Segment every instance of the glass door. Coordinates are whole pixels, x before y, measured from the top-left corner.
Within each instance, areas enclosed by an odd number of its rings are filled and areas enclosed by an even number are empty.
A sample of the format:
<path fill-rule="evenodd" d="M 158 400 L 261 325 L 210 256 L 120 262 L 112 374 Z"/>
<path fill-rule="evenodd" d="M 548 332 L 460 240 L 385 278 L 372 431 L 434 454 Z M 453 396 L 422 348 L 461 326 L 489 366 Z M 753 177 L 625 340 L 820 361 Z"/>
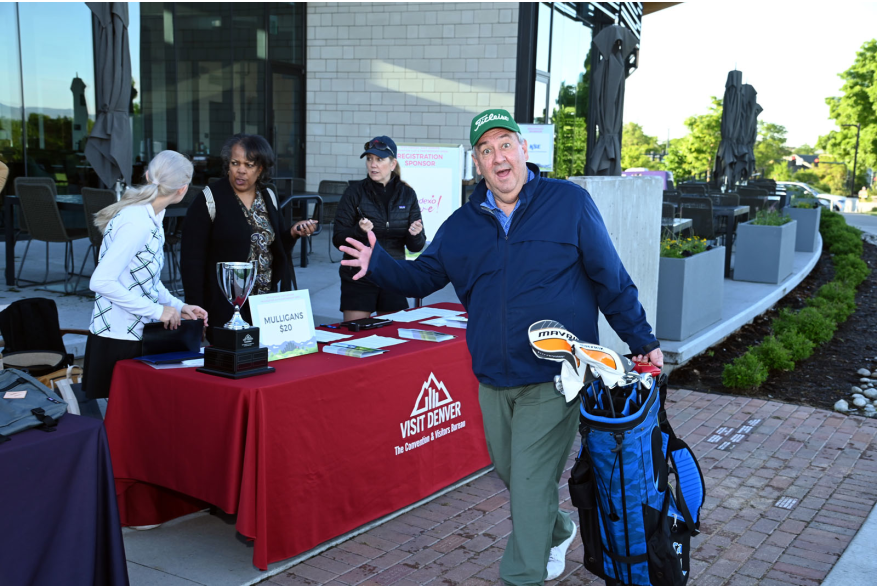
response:
<path fill-rule="evenodd" d="M 304 71 L 300 66 L 285 63 L 271 62 L 271 80 L 269 116 L 271 141 L 277 160 L 274 176 L 278 178 L 305 178 L 305 116 Z M 295 186 L 293 192 L 304 187 Z"/>

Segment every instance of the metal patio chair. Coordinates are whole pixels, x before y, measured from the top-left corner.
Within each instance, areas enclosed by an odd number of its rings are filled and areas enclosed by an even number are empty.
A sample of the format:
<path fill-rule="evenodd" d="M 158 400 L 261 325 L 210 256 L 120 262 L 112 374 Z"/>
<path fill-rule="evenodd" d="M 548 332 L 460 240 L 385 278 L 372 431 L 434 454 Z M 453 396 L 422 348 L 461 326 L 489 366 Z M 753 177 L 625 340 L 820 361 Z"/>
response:
<path fill-rule="evenodd" d="M 64 226 L 56 200 L 49 186 L 31 183 L 23 183 L 16 186 L 23 215 L 27 223 L 31 237 L 23 255 L 16 279 L 16 286 L 20 285 L 21 281 L 20 277 L 29 248 L 34 240 L 46 242 L 46 271 L 43 282 L 35 285 L 47 285 L 49 270 L 49 243 L 65 243 L 64 267 L 65 271 L 64 288 L 65 293 L 72 293 L 69 288 L 72 274 L 75 270 L 75 263 L 73 257 L 73 241 L 89 237 L 86 229 L 68 229 Z"/>
<path fill-rule="evenodd" d="M 330 262 L 335 263 L 340 261 L 343 255 L 336 260 L 332 256 L 334 247 L 332 243 L 332 237 L 334 229 L 334 219 L 336 210 L 341 197 L 348 187 L 350 182 L 344 181 L 324 180 L 319 183 L 318 192 L 323 199 L 323 208 L 322 215 L 323 223 L 328 226 L 328 250 Z"/>
<path fill-rule="evenodd" d="M 78 290 L 79 281 L 83 274 L 85 264 L 88 258 L 88 251 L 91 251 L 95 268 L 99 260 L 99 253 L 102 242 L 103 236 L 102 232 L 98 229 L 94 222 L 97 213 L 104 208 L 112 204 L 116 203 L 116 197 L 114 192 L 109 189 L 82 188 L 82 197 L 88 238 L 90 242 L 89 247 L 83 259 L 74 289 L 74 292 Z"/>

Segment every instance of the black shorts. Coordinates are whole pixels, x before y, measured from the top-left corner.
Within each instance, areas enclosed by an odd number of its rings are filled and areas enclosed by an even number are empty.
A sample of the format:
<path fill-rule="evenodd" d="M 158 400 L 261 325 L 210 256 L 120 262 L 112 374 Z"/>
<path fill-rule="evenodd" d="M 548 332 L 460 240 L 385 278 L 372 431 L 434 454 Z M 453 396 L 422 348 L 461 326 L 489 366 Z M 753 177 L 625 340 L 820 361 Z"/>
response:
<path fill-rule="evenodd" d="M 356 272 L 353 268 L 341 267 L 339 272 L 341 277 L 341 296 L 340 311 L 358 311 L 383 313 L 400 311 L 409 308 L 408 299 L 404 296 L 383 289 L 368 281 L 364 280 L 353 281 L 352 277 Z"/>
<path fill-rule="evenodd" d="M 87 340 L 83 370 L 82 390 L 89 399 L 102 398 L 109 398 L 110 389 L 114 368 L 117 361 L 134 358 L 142 355 L 142 341 L 137 341 L 116 339 L 89 334 Z"/>

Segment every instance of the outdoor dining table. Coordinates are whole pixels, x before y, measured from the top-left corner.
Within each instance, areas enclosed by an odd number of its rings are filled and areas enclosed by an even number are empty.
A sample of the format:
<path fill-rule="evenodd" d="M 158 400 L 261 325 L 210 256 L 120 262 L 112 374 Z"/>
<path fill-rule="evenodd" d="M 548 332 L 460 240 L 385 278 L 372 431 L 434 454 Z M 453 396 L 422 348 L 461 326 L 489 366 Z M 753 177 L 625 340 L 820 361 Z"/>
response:
<path fill-rule="evenodd" d="M 662 218 L 661 221 L 662 230 L 665 229 L 670 230 L 674 236 L 679 234 L 685 230 L 691 230 L 693 222 L 692 219 L 684 218 L 677 218 Z"/>
<path fill-rule="evenodd" d="M 101 420 L 66 414 L 58 420 L 57 430 L 48 433 L 33 428 L 10 436 L 8 441 L 0 444 L 0 518 L 3 530 L 0 534 L 0 585 L 128 585 L 128 576 L 125 551 L 114 489 L 109 449 Z"/>
<path fill-rule="evenodd" d="M 4 233 L 5 245 L 5 280 L 7 286 L 15 286 L 15 258 L 14 207 L 20 206 L 20 197 L 13 195 L 6 195 L 4 201 L 4 226 L 7 227 Z M 84 207 L 81 194 L 59 194 L 56 199 L 59 210 L 66 210 L 77 211 L 84 215 Z M 188 209 L 181 205 L 172 205 L 165 209 L 165 218 L 184 217 Z"/>
<path fill-rule="evenodd" d="M 733 241 L 737 226 L 745 215 L 748 220 L 749 212 L 749 206 L 743 205 L 737 206 L 713 206 L 713 215 L 717 218 L 724 218 L 725 233 L 725 269 L 724 274 L 727 279 L 731 274 L 731 258 Z"/>
<path fill-rule="evenodd" d="M 254 541 L 253 564 L 262 570 L 275 561 L 287 559 L 427 497 L 489 465 L 477 388 L 463 329 L 396 323 L 382 329 L 358 333 L 398 338 L 398 327 L 426 328 L 456 336 L 446 342 L 406 341 L 377 356 L 357 358 L 321 352 L 271 362 L 277 372 L 238 380 L 212 376 L 189 368 L 157 370 L 135 360 L 117 363 L 105 422 L 111 450 L 122 525 L 152 525 L 211 506 L 236 515 L 236 531 Z M 463 310 L 459 304 L 437 304 L 443 308 Z M 334 333 L 353 334 L 341 329 L 325 329 Z"/>

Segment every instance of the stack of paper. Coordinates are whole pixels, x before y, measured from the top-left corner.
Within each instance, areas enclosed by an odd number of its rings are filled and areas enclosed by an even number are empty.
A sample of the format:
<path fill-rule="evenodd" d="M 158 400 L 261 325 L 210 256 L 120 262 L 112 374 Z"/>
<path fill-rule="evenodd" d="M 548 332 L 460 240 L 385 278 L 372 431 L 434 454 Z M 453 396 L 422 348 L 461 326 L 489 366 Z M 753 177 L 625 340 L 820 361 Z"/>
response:
<path fill-rule="evenodd" d="M 323 347 L 323 351 L 329 353 L 360 358 L 372 356 L 381 354 L 388 351 L 345 343 L 335 343 L 333 344 L 328 344 Z"/>
<path fill-rule="evenodd" d="M 435 331 L 422 330 L 418 329 L 404 329 L 400 328 L 398 331 L 400 337 L 417 340 L 421 340 L 435 342 L 441 342 L 455 338 L 456 336 Z"/>

